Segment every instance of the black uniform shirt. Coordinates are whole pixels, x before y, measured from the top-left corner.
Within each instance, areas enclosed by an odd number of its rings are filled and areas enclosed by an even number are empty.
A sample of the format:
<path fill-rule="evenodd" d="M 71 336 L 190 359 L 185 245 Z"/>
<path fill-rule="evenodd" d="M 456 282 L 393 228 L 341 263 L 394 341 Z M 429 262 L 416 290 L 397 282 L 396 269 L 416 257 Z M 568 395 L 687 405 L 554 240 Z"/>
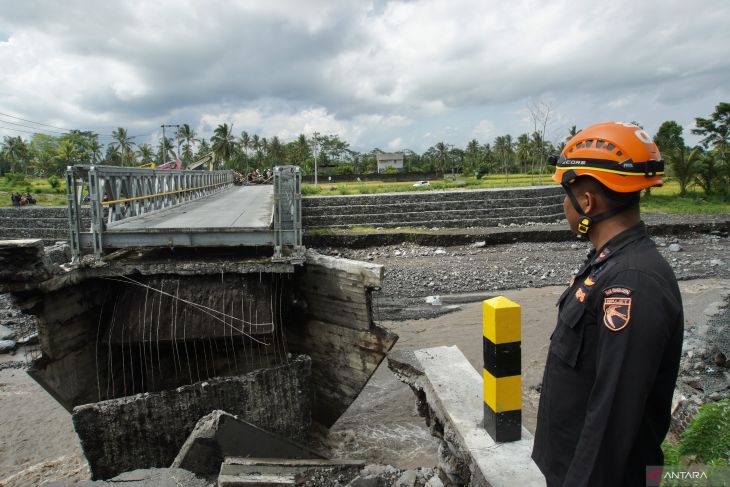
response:
<path fill-rule="evenodd" d="M 646 465 L 663 465 L 663 456 L 660 445 L 669 427 L 671 403 L 679 366 L 683 334 L 683 313 L 680 292 L 673 272 L 650 239 L 642 222 L 614 237 L 597 252 L 593 251 L 559 300 L 558 323 L 552 335 L 543 381 L 532 457 L 545 476 L 549 485 L 588 486 L 646 485 Z"/>

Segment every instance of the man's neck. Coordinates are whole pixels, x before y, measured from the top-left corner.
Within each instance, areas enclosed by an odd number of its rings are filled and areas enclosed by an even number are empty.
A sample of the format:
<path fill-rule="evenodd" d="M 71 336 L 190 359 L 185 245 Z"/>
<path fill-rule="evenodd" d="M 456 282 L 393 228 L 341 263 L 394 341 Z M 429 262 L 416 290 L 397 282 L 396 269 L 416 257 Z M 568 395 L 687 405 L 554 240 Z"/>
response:
<path fill-rule="evenodd" d="M 638 212 L 635 213 L 618 215 L 600 222 L 590 230 L 589 239 L 596 250 L 600 250 L 605 244 L 617 235 L 634 226 L 640 222 L 640 216 Z"/>

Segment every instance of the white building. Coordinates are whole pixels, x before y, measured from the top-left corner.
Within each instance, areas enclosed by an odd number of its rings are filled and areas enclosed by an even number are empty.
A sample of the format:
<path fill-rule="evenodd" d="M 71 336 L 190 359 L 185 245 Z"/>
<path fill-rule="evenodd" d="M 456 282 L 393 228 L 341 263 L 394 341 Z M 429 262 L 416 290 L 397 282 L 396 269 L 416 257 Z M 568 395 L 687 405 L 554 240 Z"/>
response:
<path fill-rule="evenodd" d="M 385 172 L 386 168 L 392 167 L 402 172 L 404 169 L 404 157 L 403 153 L 377 153 L 377 172 L 381 173 Z"/>

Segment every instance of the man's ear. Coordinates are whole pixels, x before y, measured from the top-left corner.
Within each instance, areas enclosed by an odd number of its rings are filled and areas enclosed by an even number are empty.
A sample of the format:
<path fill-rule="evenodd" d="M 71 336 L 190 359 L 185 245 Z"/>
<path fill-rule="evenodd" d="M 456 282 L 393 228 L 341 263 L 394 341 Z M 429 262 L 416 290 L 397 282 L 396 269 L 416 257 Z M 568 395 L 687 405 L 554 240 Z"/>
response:
<path fill-rule="evenodd" d="M 591 211 L 595 210 L 597 202 L 595 193 L 588 191 L 583 191 L 580 195 L 579 202 L 583 210 L 586 215 L 590 215 Z"/>

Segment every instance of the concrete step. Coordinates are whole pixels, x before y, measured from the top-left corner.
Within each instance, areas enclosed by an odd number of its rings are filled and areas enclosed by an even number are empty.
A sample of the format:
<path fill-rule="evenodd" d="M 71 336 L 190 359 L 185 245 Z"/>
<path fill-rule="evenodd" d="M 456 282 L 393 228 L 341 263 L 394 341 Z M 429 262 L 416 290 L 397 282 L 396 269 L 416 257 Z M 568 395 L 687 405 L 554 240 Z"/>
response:
<path fill-rule="evenodd" d="M 55 206 L 51 207 L 47 206 L 24 206 L 22 207 L 0 207 L 0 217 L 17 217 L 21 214 L 23 218 L 67 218 L 67 206 Z M 87 206 L 83 206 L 81 212 L 83 216 L 90 217 L 90 208 Z"/>
<path fill-rule="evenodd" d="M 218 478 L 218 487 L 248 487 L 252 486 L 261 487 L 284 487 L 297 485 L 296 478 L 296 474 L 258 474 L 252 473 L 244 475 L 227 475 L 221 474 Z"/>
<path fill-rule="evenodd" d="M 0 240 L 17 239 L 42 239 L 45 241 L 64 241 L 69 239 L 69 229 L 58 229 L 38 228 L 34 229 L 22 228 L 10 228 L 0 227 Z"/>
<path fill-rule="evenodd" d="M 394 228 L 406 226 L 413 227 L 440 228 L 495 227 L 501 225 L 536 223 L 555 223 L 564 220 L 564 214 L 561 210 L 560 213 L 537 216 L 533 215 L 512 217 L 482 218 L 477 219 L 469 218 L 449 220 L 431 220 L 423 219 L 416 221 L 411 221 L 406 223 L 400 222 L 385 221 L 368 223 L 367 226 L 378 228 Z M 311 226 L 311 228 L 348 228 L 359 224 L 332 224 L 318 227 Z"/>
<path fill-rule="evenodd" d="M 303 216 L 350 215 L 371 213 L 374 207 L 378 213 L 406 212 L 439 211 L 467 208 L 491 209 L 500 208 L 536 206 L 562 204 L 563 197 L 559 195 L 551 195 L 547 196 L 539 196 L 528 198 L 506 198 L 475 200 L 431 201 L 425 201 L 394 203 L 383 203 L 378 205 L 316 206 L 303 208 Z"/>
<path fill-rule="evenodd" d="M 457 209 L 445 211 L 432 211 L 385 213 L 376 212 L 380 209 L 374 206 L 373 211 L 361 214 L 321 216 L 303 216 L 303 226 L 316 227 L 336 225 L 369 225 L 376 222 L 389 223 L 398 223 L 405 225 L 418 221 L 461 221 L 469 219 L 477 220 L 492 219 L 498 220 L 507 218 L 541 216 L 558 214 L 562 212 L 562 204 L 554 204 L 549 206 L 509 208 L 481 209 Z"/>
<path fill-rule="evenodd" d="M 11 218 L 0 216 L 0 228 L 12 228 L 21 227 L 29 229 L 43 228 L 54 229 L 60 229 L 67 230 L 69 225 L 68 218 L 62 218 Z M 82 219 L 82 225 L 89 226 L 91 221 L 87 219 Z"/>
<path fill-rule="evenodd" d="M 230 487 L 259 486 L 274 487 L 296 485 L 300 477 L 309 474 L 316 476 L 318 471 L 327 472 L 349 470 L 351 477 L 364 467 L 366 462 L 358 460 L 295 459 L 272 459 L 238 458 L 227 457 L 222 464 L 218 481 L 218 487 Z"/>
<path fill-rule="evenodd" d="M 344 195 L 324 197 L 306 197 L 301 200 L 303 208 L 322 206 L 335 206 L 368 205 L 388 203 L 395 203 L 453 201 L 465 200 L 469 201 L 491 199 L 531 198 L 542 196 L 561 195 L 563 190 L 557 185 L 520 188 L 509 188 L 474 190 L 434 191 L 428 191 L 363 195 Z"/>

